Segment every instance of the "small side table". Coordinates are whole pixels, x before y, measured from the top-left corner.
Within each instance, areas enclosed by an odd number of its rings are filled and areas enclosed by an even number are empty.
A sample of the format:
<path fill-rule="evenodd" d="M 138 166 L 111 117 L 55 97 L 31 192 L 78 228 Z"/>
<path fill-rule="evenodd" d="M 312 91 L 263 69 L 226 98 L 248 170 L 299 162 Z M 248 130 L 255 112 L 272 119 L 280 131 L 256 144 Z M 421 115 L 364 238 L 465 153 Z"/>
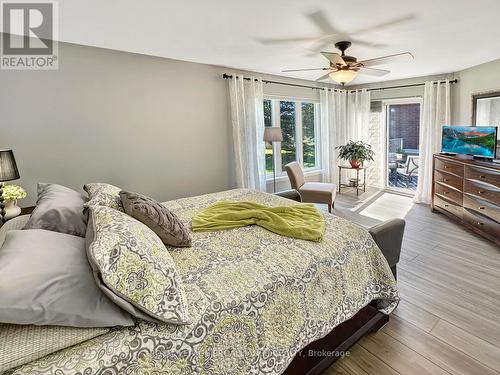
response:
<path fill-rule="evenodd" d="M 27 215 L 31 214 L 33 211 L 35 207 L 36 206 L 29 206 L 31 207 L 27 207 L 21 208 L 21 213 L 17 216 Z M 0 219 L 0 229 L 3 225 Z M 10 220 L 12 220 L 11 218 Z"/>
<path fill-rule="evenodd" d="M 356 172 L 356 195 L 359 196 L 359 191 L 361 190 L 360 186 L 362 186 L 362 189 L 364 193 L 366 190 L 366 167 L 353 168 L 352 166 L 338 166 L 339 170 L 339 189 L 338 191 L 340 195 L 341 191 L 341 187 L 352 187 L 351 185 L 342 183 L 342 171 L 343 169 L 350 170 L 355 170 Z M 361 169 L 363 172 L 363 182 L 361 185 L 360 182 L 359 173 Z"/>

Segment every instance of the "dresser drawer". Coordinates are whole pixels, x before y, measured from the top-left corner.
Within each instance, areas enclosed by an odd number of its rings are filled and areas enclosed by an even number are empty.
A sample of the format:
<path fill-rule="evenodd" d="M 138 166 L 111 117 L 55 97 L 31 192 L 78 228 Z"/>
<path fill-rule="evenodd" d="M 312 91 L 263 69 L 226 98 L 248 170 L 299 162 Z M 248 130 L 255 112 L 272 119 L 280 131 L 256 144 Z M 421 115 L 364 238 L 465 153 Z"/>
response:
<path fill-rule="evenodd" d="M 464 165 L 448 161 L 442 159 L 436 158 L 435 161 L 435 169 L 438 170 L 450 173 L 463 177 L 464 175 Z"/>
<path fill-rule="evenodd" d="M 434 193 L 440 197 L 440 198 L 444 198 L 453 202 L 461 206 L 462 204 L 462 196 L 463 196 L 462 192 L 456 190 L 446 185 L 442 185 L 441 183 L 436 182 L 434 186 Z"/>
<path fill-rule="evenodd" d="M 463 179 L 460 177 L 453 175 L 454 174 L 445 173 L 435 170 L 434 173 L 435 181 L 444 184 L 451 186 L 461 191 L 462 191 L 463 187 Z"/>
<path fill-rule="evenodd" d="M 464 182 L 464 192 L 474 195 L 478 197 L 489 201 L 495 204 L 500 206 L 500 188 L 496 188 L 493 186 L 479 183 L 465 179 Z"/>
<path fill-rule="evenodd" d="M 464 194 L 463 199 L 463 207 L 476 212 L 494 220 L 500 223 L 500 206 L 495 205 L 481 200 L 467 194 Z"/>
<path fill-rule="evenodd" d="M 484 183 L 490 184 L 500 189 L 500 171 L 497 171 L 486 169 L 476 167 L 466 166 L 465 169 L 465 178 L 473 180 L 480 181 Z"/>
<path fill-rule="evenodd" d="M 500 237 L 500 224 L 494 221 L 484 217 L 477 215 L 466 209 L 464 209 L 463 220 L 468 224 L 476 228 L 489 235 L 493 238 L 498 240 Z"/>
<path fill-rule="evenodd" d="M 438 207 L 448 212 L 461 219 L 463 216 L 463 209 L 461 205 L 459 205 L 446 201 L 442 199 L 437 196 L 434 196 L 433 200 L 434 206 Z"/>

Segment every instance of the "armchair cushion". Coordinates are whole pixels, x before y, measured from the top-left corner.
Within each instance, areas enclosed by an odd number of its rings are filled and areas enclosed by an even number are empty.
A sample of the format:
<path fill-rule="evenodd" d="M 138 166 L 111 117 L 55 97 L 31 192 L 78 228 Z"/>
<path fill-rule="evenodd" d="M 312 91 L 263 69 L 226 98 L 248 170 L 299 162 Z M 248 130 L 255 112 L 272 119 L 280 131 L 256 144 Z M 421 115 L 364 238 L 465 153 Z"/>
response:
<path fill-rule="evenodd" d="M 336 195 L 336 185 L 329 183 L 309 182 L 303 184 L 298 190 L 301 196 L 302 202 L 321 203 L 331 204 L 334 202 Z"/>
<path fill-rule="evenodd" d="M 290 180 L 291 186 L 294 189 L 298 190 L 304 185 L 305 181 L 304 175 L 302 169 L 298 163 L 296 162 L 290 162 L 292 163 L 288 163 L 285 167 L 287 173 Z"/>

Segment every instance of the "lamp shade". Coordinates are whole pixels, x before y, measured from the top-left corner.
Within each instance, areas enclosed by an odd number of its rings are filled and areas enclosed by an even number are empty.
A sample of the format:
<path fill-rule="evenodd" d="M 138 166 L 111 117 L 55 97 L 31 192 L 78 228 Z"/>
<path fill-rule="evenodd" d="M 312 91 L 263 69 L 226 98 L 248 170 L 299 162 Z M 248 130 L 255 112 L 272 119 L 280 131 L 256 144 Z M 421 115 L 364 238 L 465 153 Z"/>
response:
<path fill-rule="evenodd" d="M 357 76 L 358 72 L 354 70 L 342 69 L 340 69 L 329 74 L 330 78 L 336 82 L 342 84 L 343 84 L 347 83 L 351 81 Z"/>
<path fill-rule="evenodd" d="M 281 142 L 283 141 L 283 137 L 282 133 L 281 128 L 277 127 L 266 127 L 264 131 L 264 135 L 263 140 L 266 142 Z"/>
<path fill-rule="evenodd" d="M 15 180 L 20 178 L 19 172 L 17 167 L 13 152 L 12 150 L 0 150 L 0 182 L 4 182 L 12 180 Z"/>

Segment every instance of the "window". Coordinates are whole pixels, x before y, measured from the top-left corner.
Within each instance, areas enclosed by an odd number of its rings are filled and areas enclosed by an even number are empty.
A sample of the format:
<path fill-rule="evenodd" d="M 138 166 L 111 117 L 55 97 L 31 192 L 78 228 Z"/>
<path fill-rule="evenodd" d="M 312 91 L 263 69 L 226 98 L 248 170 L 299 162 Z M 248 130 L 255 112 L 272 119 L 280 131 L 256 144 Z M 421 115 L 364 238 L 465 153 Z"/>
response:
<path fill-rule="evenodd" d="M 273 154 L 277 175 L 284 174 L 286 164 L 295 161 L 299 162 L 305 170 L 317 169 L 321 166 L 319 165 L 318 138 L 318 113 L 319 103 L 301 101 L 273 99 L 265 99 L 263 104 L 264 106 L 264 123 L 267 128 L 273 126 L 282 128 L 283 139 L 282 143 L 266 144 L 266 173 L 271 174 L 273 170 Z"/>
<path fill-rule="evenodd" d="M 302 107 L 302 118 L 303 136 L 302 140 L 303 158 L 303 164 L 304 168 L 313 168 L 317 166 L 316 159 L 316 146 L 315 111 L 315 107 L 313 103 L 301 103 Z"/>

